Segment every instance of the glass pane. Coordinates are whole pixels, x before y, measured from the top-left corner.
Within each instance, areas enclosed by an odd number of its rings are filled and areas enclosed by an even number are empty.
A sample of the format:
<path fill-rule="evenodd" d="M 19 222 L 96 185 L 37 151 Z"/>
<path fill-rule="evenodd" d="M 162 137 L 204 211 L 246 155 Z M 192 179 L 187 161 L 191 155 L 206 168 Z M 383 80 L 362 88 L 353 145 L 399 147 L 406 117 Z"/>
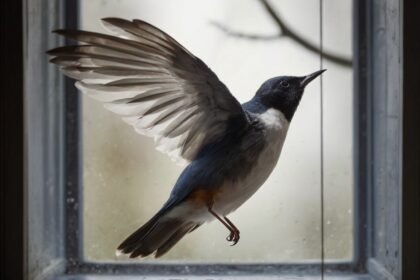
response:
<path fill-rule="evenodd" d="M 159 261 L 169 260 L 231 262 L 300 262 L 320 259 L 320 167 L 321 163 L 320 144 L 320 83 L 319 78 L 309 85 L 290 126 L 279 162 L 270 177 L 255 195 L 229 217 L 241 231 L 241 241 L 231 248 L 225 239 L 228 233 L 225 227 L 216 221 L 206 224 L 187 236 Z M 99 19 L 105 17 L 140 18 L 164 30 L 207 64 L 228 87 L 240 103 L 249 100 L 264 81 L 272 77 L 283 75 L 303 76 L 319 69 L 319 54 L 310 51 L 292 39 L 285 37 L 271 40 L 238 38 L 227 34 L 209 22 L 214 21 L 238 32 L 262 35 L 279 34 L 279 29 L 259 1 L 250 0 L 232 1 L 212 0 L 200 1 L 186 0 L 170 1 L 142 0 L 98 1 L 81 1 L 81 29 L 104 32 Z M 155 214 L 166 200 L 172 187 L 183 168 L 174 164 L 167 156 L 155 150 L 152 139 L 139 135 L 130 127 L 96 101 L 84 97 L 83 101 L 84 207 L 83 213 L 84 253 L 88 259 L 97 261 L 126 260 L 115 256 L 115 250 L 120 242 Z M 352 68 L 325 60 L 324 65 L 328 70 L 324 75 L 324 149 L 326 258 L 330 260 L 350 259 L 353 254 L 353 122 Z M 325 0 L 324 5 L 324 49 L 344 57 L 351 57 L 352 36 L 351 23 L 351 1 Z M 319 46 L 319 1 L 295 0 L 270 1 L 275 10 L 298 35 Z"/>

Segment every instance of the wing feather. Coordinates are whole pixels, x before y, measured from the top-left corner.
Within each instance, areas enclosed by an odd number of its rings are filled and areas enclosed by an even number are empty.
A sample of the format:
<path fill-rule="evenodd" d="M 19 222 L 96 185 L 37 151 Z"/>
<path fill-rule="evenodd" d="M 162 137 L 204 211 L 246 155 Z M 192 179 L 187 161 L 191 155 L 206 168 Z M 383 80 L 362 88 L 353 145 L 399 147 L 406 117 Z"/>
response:
<path fill-rule="evenodd" d="M 51 62 L 60 66 L 65 75 L 77 80 L 76 87 L 89 96 L 103 102 L 105 107 L 115 113 L 122 116 L 125 121 L 134 127 L 137 132 L 155 138 L 157 149 L 166 153 L 177 161 L 192 161 L 204 146 L 218 139 L 226 130 L 228 119 L 235 117 L 247 121 L 241 106 L 226 87 L 204 63 L 166 33 L 144 21 L 138 20 L 129 21 L 117 18 L 107 18 L 102 20 L 106 29 L 112 32 L 115 36 L 92 32 L 76 30 L 58 30 L 57 33 L 71 39 L 84 43 L 83 45 L 59 47 L 48 52 L 52 57 Z"/>

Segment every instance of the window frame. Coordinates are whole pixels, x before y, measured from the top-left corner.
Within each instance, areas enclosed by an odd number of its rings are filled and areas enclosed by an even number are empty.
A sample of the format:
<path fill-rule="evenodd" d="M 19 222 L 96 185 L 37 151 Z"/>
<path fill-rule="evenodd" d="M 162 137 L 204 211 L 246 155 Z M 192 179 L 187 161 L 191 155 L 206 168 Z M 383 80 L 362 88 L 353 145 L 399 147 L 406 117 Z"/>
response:
<path fill-rule="evenodd" d="M 79 97 L 72 81 L 63 77 L 54 66 L 49 65 L 46 56 L 41 55 L 48 49 L 63 43 L 62 39 L 49 32 L 56 27 L 77 28 L 78 1 L 57 0 L 45 2 L 40 0 L 26 0 L 24 10 L 26 14 L 24 34 L 26 40 L 25 53 L 28 60 L 25 71 L 26 97 L 27 150 L 28 161 L 27 166 L 29 180 L 26 187 L 28 232 L 32 233 L 27 236 L 29 279 L 44 277 L 86 275 L 106 276 L 113 275 L 172 276 L 207 275 L 222 277 L 249 275 L 275 276 L 296 274 L 318 276 L 322 265 L 318 263 L 217 264 L 186 264 L 103 263 L 89 262 L 83 259 L 81 233 L 83 229 L 79 214 L 83 206 L 79 196 L 82 185 L 80 165 L 81 152 L 78 146 L 81 143 Z M 387 10 L 379 10 L 375 16 L 373 11 L 381 0 L 368 1 L 354 0 L 354 44 L 355 134 L 355 182 L 354 259 L 348 262 L 329 262 L 325 264 L 326 275 L 358 277 L 386 277 L 396 280 L 402 271 L 398 256 L 390 259 L 392 267 L 396 267 L 397 271 L 389 272 L 389 264 L 382 264 L 382 259 L 375 254 L 373 244 L 375 240 L 374 231 L 381 230 L 372 226 L 375 221 L 375 187 L 372 160 L 376 153 L 373 149 L 376 139 L 372 128 L 375 124 L 372 114 L 378 109 L 372 101 L 376 93 L 375 83 L 379 83 L 382 73 L 375 72 L 376 67 L 389 63 L 395 63 L 395 71 L 401 75 L 402 71 L 401 63 L 386 56 L 382 61 L 374 57 L 375 51 L 373 47 L 379 38 L 372 36 L 377 24 L 375 17 L 385 17 L 398 27 L 402 26 L 402 8 L 398 1 L 386 0 L 386 3 L 399 13 L 396 17 Z M 385 38 L 396 34 L 397 50 L 401 43 L 401 34 L 384 30 Z M 400 78 L 395 86 L 401 90 L 394 93 L 396 99 L 402 101 L 402 82 Z M 42 181 L 47 178 L 53 180 L 48 183 L 56 188 L 46 190 L 46 185 Z M 399 213 L 388 213 L 399 222 Z M 400 135 L 402 131 L 402 122 L 395 132 Z M 398 149 L 397 153 L 402 153 L 401 142 L 397 142 Z M 401 185 L 397 185 L 396 192 L 401 193 Z M 399 183 L 402 169 L 396 175 Z M 44 218 L 38 220 L 32 220 L 40 215 Z M 397 166 L 402 166 L 400 156 Z M 33 95 L 29 95 L 29 85 Z M 41 147 L 42 153 L 36 150 Z M 38 32 L 41 36 L 33 36 Z M 45 72 L 39 70 L 40 65 Z M 39 131 L 47 133 L 42 135 Z"/>

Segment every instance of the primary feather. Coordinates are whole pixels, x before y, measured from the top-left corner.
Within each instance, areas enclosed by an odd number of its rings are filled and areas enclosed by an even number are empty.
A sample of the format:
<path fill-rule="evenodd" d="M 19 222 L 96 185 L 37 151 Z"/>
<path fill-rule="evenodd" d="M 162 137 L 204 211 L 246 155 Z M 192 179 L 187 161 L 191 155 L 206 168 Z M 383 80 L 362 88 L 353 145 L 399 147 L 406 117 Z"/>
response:
<path fill-rule="evenodd" d="M 216 139 L 225 132 L 229 118 L 240 115 L 246 120 L 242 107 L 225 86 L 207 66 L 166 33 L 141 20 L 129 21 L 117 18 L 104 18 L 103 22 L 105 27 L 117 36 L 113 36 L 98 33 L 75 30 L 57 30 L 58 34 L 86 44 L 56 48 L 48 52 L 52 57 L 51 62 L 60 65 L 64 74 L 77 80 L 76 86 L 87 95 L 104 103 L 106 108 L 123 117 L 124 120 L 134 127 L 137 132 L 155 138 L 157 149 L 168 154 L 178 162 L 192 162 L 203 147 Z"/>

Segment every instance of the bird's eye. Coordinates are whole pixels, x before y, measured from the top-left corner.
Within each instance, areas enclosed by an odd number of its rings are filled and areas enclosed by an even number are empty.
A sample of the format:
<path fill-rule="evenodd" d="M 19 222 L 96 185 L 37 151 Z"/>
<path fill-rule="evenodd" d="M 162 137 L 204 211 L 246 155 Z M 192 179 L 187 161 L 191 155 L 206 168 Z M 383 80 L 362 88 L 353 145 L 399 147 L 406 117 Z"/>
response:
<path fill-rule="evenodd" d="M 281 81 L 280 85 L 285 88 L 288 88 L 290 86 L 288 82 L 284 81 Z"/>

